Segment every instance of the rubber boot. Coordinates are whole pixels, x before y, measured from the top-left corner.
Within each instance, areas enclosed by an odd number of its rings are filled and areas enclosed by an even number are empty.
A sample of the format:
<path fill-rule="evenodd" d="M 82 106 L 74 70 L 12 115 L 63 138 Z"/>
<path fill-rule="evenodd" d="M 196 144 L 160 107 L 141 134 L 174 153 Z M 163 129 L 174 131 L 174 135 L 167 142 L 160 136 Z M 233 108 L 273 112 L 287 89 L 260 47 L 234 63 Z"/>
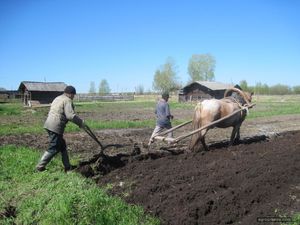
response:
<path fill-rule="evenodd" d="M 44 171 L 46 169 L 46 165 L 50 162 L 54 155 L 55 154 L 52 154 L 47 151 L 46 151 L 41 158 L 38 164 L 37 163 L 36 169 L 39 171 Z"/>

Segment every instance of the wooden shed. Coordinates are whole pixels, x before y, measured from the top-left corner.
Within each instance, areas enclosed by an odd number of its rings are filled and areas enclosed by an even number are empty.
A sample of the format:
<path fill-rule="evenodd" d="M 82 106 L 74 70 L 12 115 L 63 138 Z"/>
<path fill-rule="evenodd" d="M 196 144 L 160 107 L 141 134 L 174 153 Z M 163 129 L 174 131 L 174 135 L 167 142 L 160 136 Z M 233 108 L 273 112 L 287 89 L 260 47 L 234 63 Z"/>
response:
<path fill-rule="evenodd" d="M 24 104 L 25 105 L 29 106 L 32 104 L 47 104 L 51 103 L 54 99 L 56 97 L 60 95 L 64 92 L 64 90 L 67 85 L 63 82 L 42 82 L 22 81 L 20 85 L 18 89 L 18 90 L 22 95 L 22 100 Z"/>
<path fill-rule="evenodd" d="M 201 101 L 201 100 L 214 98 L 219 99 L 223 98 L 225 93 L 226 89 L 234 87 L 233 86 L 233 85 L 221 83 L 222 82 L 201 81 L 195 81 L 197 82 L 193 82 L 186 86 L 181 89 L 180 89 L 178 98 L 179 102 L 197 101 Z"/>

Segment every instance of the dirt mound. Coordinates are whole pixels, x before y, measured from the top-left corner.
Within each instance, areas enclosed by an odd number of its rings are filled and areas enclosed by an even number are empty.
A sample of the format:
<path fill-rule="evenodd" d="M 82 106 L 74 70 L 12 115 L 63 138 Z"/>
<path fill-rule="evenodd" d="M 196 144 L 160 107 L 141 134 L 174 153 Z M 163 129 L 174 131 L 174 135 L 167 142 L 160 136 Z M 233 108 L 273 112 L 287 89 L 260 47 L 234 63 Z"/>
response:
<path fill-rule="evenodd" d="M 92 156 L 92 158 L 79 162 L 79 165 L 77 169 L 77 172 L 81 173 L 83 176 L 87 177 L 91 177 L 98 174 L 103 175 L 105 175 L 114 170 L 122 167 L 126 165 L 129 161 L 130 160 L 135 159 L 132 157 L 139 155 L 140 155 L 141 151 L 137 144 L 134 144 L 132 148 L 133 150 L 129 153 L 118 153 L 114 155 L 108 155 L 103 152 L 100 149 L 98 153 Z M 126 146 L 126 152 L 128 151 L 128 146 Z M 114 149 L 110 150 L 114 152 Z"/>
<path fill-rule="evenodd" d="M 299 173 L 300 149 L 300 132 L 292 132 L 276 136 L 271 140 L 258 138 L 256 142 L 245 142 L 249 144 L 243 144 L 225 148 L 226 144 L 214 147 L 211 151 L 203 153 L 188 153 L 175 155 L 169 154 L 163 154 L 159 157 L 151 157 L 151 153 L 142 157 L 137 157 L 133 160 L 128 160 L 126 165 L 123 165 L 121 169 L 116 169 L 98 179 L 98 185 L 113 184 L 110 193 L 124 197 L 127 202 L 143 206 L 146 211 L 160 218 L 164 224 L 256 224 L 259 217 L 290 215 L 300 211 L 300 178 Z"/>

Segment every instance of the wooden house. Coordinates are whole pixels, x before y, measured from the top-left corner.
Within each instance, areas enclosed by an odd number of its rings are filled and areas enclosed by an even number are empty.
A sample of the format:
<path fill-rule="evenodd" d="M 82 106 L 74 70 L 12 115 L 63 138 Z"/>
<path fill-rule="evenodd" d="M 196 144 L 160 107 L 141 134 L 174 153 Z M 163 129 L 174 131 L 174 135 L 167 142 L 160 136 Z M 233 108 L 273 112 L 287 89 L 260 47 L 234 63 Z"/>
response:
<path fill-rule="evenodd" d="M 56 97 L 60 95 L 64 92 L 65 87 L 67 86 L 65 83 L 61 82 L 42 82 L 22 81 L 18 89 L 22 96 L 22 100 L 25 106 L 31 106 L 31 104 L 47 104 L 51 103 L 54 99 Z"/>
<path fill-rule="evenodd" d="M 19 92 L 16 90 L 0 90 L 0 103 L 3 102 L 11 102 L 15 100 L 15 99 L 19 99 L 20 97 Z"/>
<path fill-rule="evenodd" d="M 179 102 L 197 101 L 201 101 L 205 99 L 209 99 L 213 98 L 220 99 L 224 97 L 224 92 L 225 94 L 226 89 L 234 87 L 233 86 L 233 85 L 221 83 L 222 82 L 201 81 L 197 81 L 189 84 L 181 89 L 180 89 L 178 97 Z"/>

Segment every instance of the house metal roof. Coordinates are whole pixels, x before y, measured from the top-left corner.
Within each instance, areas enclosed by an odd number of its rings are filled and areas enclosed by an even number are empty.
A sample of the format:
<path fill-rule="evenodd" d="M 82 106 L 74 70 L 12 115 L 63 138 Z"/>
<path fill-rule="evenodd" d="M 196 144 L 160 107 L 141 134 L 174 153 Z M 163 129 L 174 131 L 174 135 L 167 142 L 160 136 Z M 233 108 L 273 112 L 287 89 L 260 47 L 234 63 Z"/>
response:
<path fill-rule="evenodd" d="M 38 82 L 26 81 L 22 81 L 20 85 L 18 90 L 21 91 L 24 87 L 29 91 L 38 91 L 55 92 L 63 92 L 65 88 L 67 85 L 63 82 Z"/>
<path fill-rule="evenodd" d="M 225 84 L 220 82 L 204 81 L 196 81 L 194 82 L 193 82 L 183 88 L 184 89 L 185 89 L 196 83 L 198 83 L 198 84 L 206 87 L 209 88 L 209 89 L 214 91 L 219 90 L 225 90 L 231 88 L 233 88 L 233 85 L 229 84 Z"/>

